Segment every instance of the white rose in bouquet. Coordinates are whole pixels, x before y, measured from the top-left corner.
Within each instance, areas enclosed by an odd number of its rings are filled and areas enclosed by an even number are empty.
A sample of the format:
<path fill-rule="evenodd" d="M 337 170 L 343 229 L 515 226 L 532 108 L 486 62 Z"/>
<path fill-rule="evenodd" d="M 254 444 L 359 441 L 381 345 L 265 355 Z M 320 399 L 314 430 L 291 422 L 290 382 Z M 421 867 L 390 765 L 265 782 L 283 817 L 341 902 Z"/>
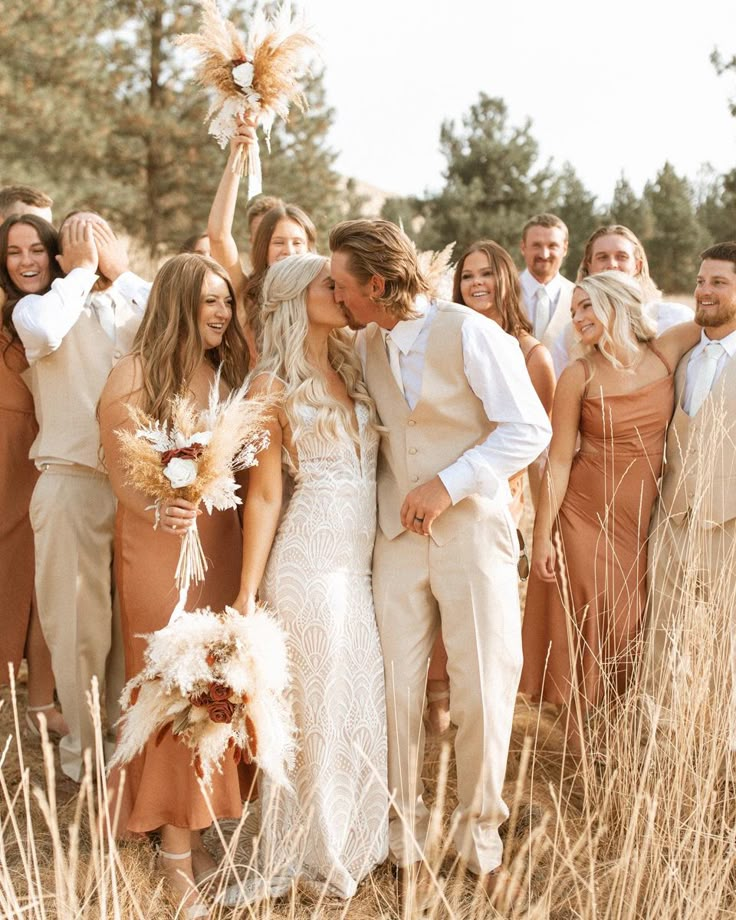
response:
<path fill-rule="evenodd" d="M 164 476 L 169 479 L 173 488 L 183 488 L 192 484 L 197 479 L 197 465 L 196 461 L 190 459 L 174 458 L 168 462 L 163 471 Z"/>

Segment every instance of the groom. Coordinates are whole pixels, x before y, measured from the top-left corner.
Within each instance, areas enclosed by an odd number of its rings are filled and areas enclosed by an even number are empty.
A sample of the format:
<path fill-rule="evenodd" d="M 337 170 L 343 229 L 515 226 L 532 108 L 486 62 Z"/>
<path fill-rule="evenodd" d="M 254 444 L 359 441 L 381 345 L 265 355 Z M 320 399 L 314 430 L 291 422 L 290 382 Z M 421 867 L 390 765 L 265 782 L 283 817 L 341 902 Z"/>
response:
<path fill-rule="evenodd" d="M 424 855 L 429 822 L 421 778 L 424 747 L 423 713 L 427 665 L 437 630 L 441 628 L 448 655 L 452 721 L 457 725 L 456 750 L 458 806 L 454 815 L 457 852 L 492 892 L 503 855 L 498 828 L 508 815 L 502 794 L 515 699 L 522 661 L 517 576 L 518 543 L 509 511 L 508 479 L 541 454 L 550 439 L 550 424 L 531 384 L 518 343 L 493 322 L 462 306 L 430 300 L 412 243 L 394 224 L 384 220 L 353 220 L 337 224 L 330 236 L 335 297 L 353 329 L 367 328 L 358 338 L 368 387 L 384 426 L 378 468 L 378 527 L 373 566 L 374 598 L 385 663 L 389 750 L 388 778 L 395 804 L 390 818 L 390 850 L 400 869 L 400 892 Z"/>

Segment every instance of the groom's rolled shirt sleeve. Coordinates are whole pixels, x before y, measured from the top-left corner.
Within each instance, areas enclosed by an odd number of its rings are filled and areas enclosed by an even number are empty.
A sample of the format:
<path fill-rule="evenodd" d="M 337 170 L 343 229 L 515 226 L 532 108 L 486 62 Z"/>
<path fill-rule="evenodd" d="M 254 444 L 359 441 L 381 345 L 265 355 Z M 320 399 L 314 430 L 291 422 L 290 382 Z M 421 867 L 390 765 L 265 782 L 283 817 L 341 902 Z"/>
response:
<path fill-rule="evenodd" d="M 470 387 L 483 404 L 488 419 L 497 425 L 483 442 L 469 449 L 439 475 L 454 504 L 473 494 L 479 494 L 491 499 L 502 498 L 509 500 L 508 483 L 509 478 L 524 469 L 544 451 L 552 437 L 549 419 L 533 387 L 517 340 L 503 332 L 495 322 L 479 317 L 466 320 L 461 331 L 465 375 Z"/>

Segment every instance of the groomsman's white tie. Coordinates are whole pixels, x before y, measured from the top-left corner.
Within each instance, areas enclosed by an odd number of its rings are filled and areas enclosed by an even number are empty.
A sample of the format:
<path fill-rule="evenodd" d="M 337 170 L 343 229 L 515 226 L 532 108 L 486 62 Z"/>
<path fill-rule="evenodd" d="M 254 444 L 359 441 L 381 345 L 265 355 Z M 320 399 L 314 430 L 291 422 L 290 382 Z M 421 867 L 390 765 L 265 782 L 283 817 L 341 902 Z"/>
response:
<path fill-rule="evenodd" d="M 394 378 L 402 394 L 405 396 L 405 392 L 404 387 L 399 359 L 400 349 L 387 330 L 385 333 L 385 341 L 391 370 Z"/>
<path fill-rule="evenodd" d="M 689 411 L 690 417 L 694 417 L 697 413 L 710 392 L 715 378 L 718 363 L 724 351 L 722 344 L 716 340 L 707 344 L 700 358 L 694 383 Z"/>
<path fill-rule="evenodd" d="M 537 291 L 536 296 L 536 301 L 534 325 L 534 335 L 537 339 L 541 339 L 546 330 L 550 320 L 551 302 L 549 295 L 544 287 L 540 287 Z"/>

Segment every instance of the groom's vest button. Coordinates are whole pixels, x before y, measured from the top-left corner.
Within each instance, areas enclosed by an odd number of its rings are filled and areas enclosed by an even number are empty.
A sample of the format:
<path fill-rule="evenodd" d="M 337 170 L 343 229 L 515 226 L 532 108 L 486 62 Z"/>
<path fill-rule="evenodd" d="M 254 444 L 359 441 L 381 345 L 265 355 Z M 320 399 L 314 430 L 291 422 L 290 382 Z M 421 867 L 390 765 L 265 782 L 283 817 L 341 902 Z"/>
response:
<path fill-rule="evenodd" d="M 411 447 L 410 449 L 409 447 L 408 453 L 412 455 L 417 453 L 417 449 L 413 447 Z"/>
<path fill-rule="evenodd" d="M 408 425 L 411 426 L 412 426 L 416 425 L 416 421 L 412 419 L 409 419 L 408 421 Z"/>
<path fill-rule="evenodd" d="M 414 482 L 418 482 L 419 480 L 419 476 L 415 475 L 411 477 L 411 481 Z"/>

